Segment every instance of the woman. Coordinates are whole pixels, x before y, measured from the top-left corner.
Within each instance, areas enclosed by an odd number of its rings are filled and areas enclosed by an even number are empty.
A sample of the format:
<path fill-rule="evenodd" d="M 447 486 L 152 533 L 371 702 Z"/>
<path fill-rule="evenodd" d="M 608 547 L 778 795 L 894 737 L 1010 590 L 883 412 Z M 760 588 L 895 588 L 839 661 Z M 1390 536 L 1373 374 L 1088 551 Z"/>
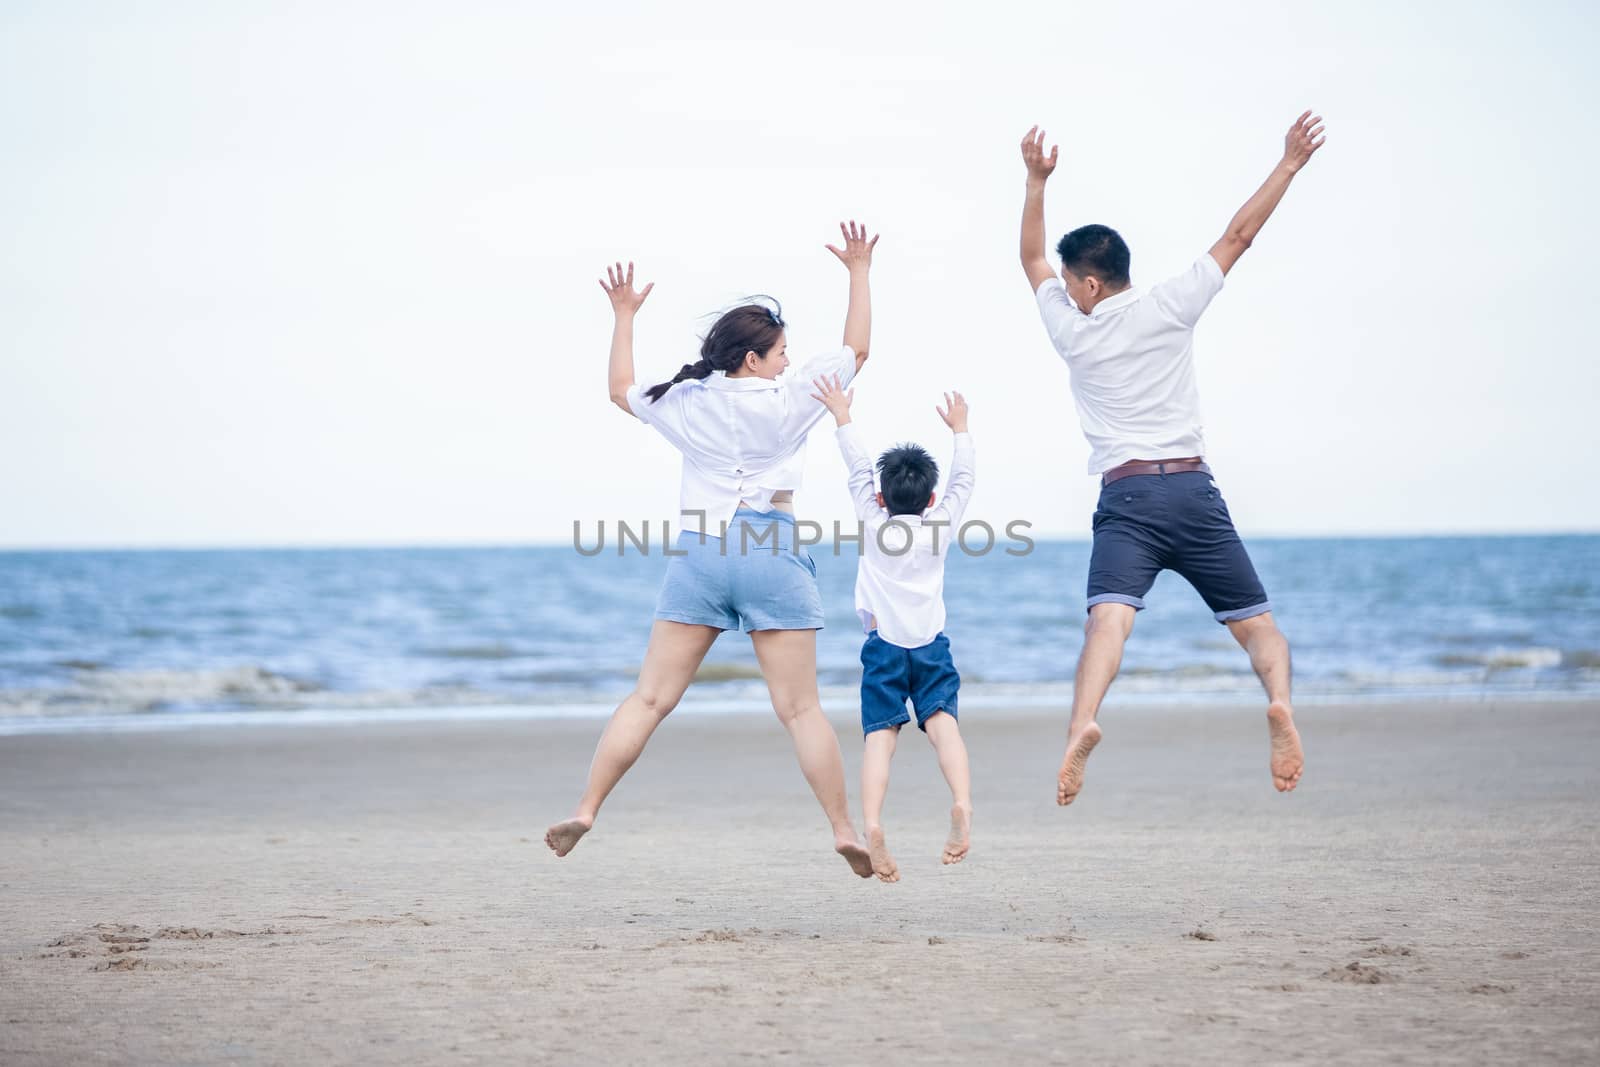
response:
<path fill-rule="evenodd" d="M 849 299 L 842 348 L 808 362 L 798 373 L 778 378 L 789 365 L 783 321 L 777 309 L 754 303 L 735 308 L 718 319 L 703 341 L 699 362 L 685 365 L 671 381 L 642 390 L 634 381 L 632 320 L 654 285 L 633 290 L 633 264 L 611 266 L 602 284 L 616 314 L 609 368 L 611 401 L 657 430 L 684 456 L 681 490 L 682 530 L 658 599 L 653 628 L 635 689 L 616 709 L 599 742 L 575 816 L 549 828 L 544 841 L 559 856 L 565 856 L 591 828 L 601 804 L 638 757 L 657 725 L 677 704 L 719 633 L 736 628 L 749 632 L 775 711 L 792 738 L 801 769 L 833 829 L 836 850 L 862 879 L 873 874 L 869 855 L 849 818 L 839 744 L 820 706 L 816 675 L 816 630 L 824 624 L 813 562 L 794 541 L 793 490 L 799 484 L 806 434 L 826 411 L 811 395 L 813 378 L 834 373 L 847 385 L 867 359 L 870 330 L 869 269 L 876 240 L 854 222 L 841 225 L 845 247 L 827 246 L 849 272 Z"/>

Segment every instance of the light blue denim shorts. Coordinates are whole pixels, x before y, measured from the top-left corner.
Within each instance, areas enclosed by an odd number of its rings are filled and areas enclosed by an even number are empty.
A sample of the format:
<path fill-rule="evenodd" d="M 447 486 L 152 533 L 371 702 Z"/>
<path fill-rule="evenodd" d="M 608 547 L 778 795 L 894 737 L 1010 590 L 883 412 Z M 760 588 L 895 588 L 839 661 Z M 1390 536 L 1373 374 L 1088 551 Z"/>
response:
<path fill-rule="evenodd" d="M 744 631 L 821 629 L 824 620 L 814 561 L 804 547 L 797 545 L 794 517 L 782 511 L 759 512 L 740 507 L 728 525 L 726 537 L 681 530 L 656 604 L 655 619 Z"/>

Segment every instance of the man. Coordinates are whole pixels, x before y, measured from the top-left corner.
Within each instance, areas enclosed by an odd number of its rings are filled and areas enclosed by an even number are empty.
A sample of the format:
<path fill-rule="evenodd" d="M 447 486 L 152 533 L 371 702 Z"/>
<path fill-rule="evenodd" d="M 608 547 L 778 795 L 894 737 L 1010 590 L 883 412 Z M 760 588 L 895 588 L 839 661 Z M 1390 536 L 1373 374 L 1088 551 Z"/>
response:
<path fill-rule="evenodd" d="M 1137 612 L 1159 571 L 1171 568 L 1189 581 L 1245 650 L 1267 694 L 1271 776 L 1279 792 L 1293 791 L 1303 773 L 1303 754 L 1290 703 L 1290 648 L 1272 619 L 1269 601 L 1206 465 L 1192 351 L 1193 326 L 1270 216 L 1294 177 L 1324 142 L 1321 119 L 1306 111 L 1286 134 L 1283 157 L 1262 186 L 1236 213 L 1223 235 L 1190 269 L 1144 293 L 1131 288 L 1129 250 L 1117 232 L 1101 225 L 1084 226 L 1066 234 L 1056 247 L 1062 266 L 1059 279 L 1046 258 L 1043 203 L 1046 183 L 1057 163 L 1059 146 L 1044 154 L 1044 133 L 1034 126 L 1021 142 L 1028 179 L 1021 231 L 1021 260 L 1051 339 L 1067 364 L 1080 423 L 1091 448 L 1089 472 L 1102 478 L 1088 579 L 1088 623 L 1077 671 L 1067 747 L 1058 779 L 1057 803 L 1070 805 L 1082 788 L 1086 760 L 1102 736 L 1095 718 L 1117 670 Z"/>

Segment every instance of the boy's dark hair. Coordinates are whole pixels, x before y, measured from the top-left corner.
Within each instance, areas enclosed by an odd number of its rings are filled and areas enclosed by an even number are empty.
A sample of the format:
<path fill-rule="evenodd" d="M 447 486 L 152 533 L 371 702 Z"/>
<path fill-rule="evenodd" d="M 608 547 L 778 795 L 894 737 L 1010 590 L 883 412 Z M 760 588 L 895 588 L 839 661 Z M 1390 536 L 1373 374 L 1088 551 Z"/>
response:
<path fill-rule="evenodd" d="M 1095 276 L 1108 287 L 1119 288 L 1130 284 L 1131 252 L 1121 236 L 1114 230 L 1104 225 L 1092 224 L 1075 229 L 1062 237 L 1056 249 L 1064 268 L 1080 278 Z"/>
<path fill-rule="evenodd" d="M 877 463 L 880 487 L 887 510 L 891 515 L 912 514 L 921 515 L 927 508 L 930 497 L 938 483 L 939 473 L 937 463 L 928 451 L 917 444 L 896 445 L 882 454 Z"/>

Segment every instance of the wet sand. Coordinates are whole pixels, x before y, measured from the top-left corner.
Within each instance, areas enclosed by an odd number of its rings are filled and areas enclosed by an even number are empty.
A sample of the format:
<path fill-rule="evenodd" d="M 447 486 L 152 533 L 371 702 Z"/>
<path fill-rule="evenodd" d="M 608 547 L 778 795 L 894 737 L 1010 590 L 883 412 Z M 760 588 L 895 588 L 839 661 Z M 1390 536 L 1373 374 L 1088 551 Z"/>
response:
<path fill-rule="evenodd" d="M 929 747 L 908 733 L 897 757 L 884 819 L 903 879 L 893 886 L 851 877 L 773 719 L 685 715 L 670 720 L 574 854 L 558 861 L 540 843 L 547 824 L 568 814 L 601 724 L 591 721 L 218 727 L 133 735 L 44 735 L 0 739 L 0 1063 L 745 1062 L 1594 1062 L 1600 1055 L 1600 706 L 1550 703 L 1300 709 L 1308 771 L 1292 796 L 1272 790 L 1261 708 L 1108 709 L 1082 794 L 1069 809 L 1054 804 L 1065 720 L 1038 713 L 967 712 L 963 725 L 974 763 L 973 853 L 962 865 L 940 865 L 950 809 Z M 855 801 L 860 735 L 838 720 Z"/>

